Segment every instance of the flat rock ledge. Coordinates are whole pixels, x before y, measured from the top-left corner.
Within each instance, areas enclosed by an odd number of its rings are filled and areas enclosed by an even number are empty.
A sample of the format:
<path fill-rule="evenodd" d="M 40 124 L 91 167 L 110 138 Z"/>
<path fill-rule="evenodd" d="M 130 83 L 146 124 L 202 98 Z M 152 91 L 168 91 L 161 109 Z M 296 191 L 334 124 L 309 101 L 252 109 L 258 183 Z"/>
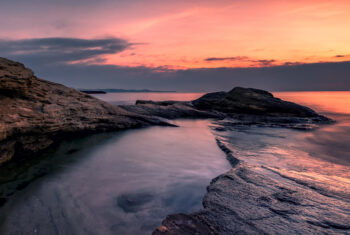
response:
<path fill-rule="evenodd" d="M 305 234 L 350 234 L 350 193 L 345 191 L 333 191 L 323 185 L 318 184 L 310 180 L 302 180 L 280 169 L 260 166 L 250 166 L 234 157 L 231 150 L 222 141 L 217 140 L 219 146 L 226 154 L 232 166 L 231 170 L 213 179 L 207 188 L 207 192 L 203 200 L 203 210 L 190 214 L 176 214 L 167 216 L 160 226 L 152 233 L 155 235 L 168 234 L 198 234 L 202 235 L 211 234 Z"/>
<path fill-rule="evenodd" d="M 119 107 L 114 106 L 71 88 L 66 87 L 62 85 L 40 79 L 35 76 L 33 72 L 22 64 L 2 58 L 0 58 L 0 165 L 11 160 L 23 159 L 28 157 L 37 155 L 41 151 L 46 149 L 61 140 L 66 138 L 70 138 L 89 133 L 109 131 L 140 127 L 151 125 L 171 125 L 159 118 L 137 114 Z"/>

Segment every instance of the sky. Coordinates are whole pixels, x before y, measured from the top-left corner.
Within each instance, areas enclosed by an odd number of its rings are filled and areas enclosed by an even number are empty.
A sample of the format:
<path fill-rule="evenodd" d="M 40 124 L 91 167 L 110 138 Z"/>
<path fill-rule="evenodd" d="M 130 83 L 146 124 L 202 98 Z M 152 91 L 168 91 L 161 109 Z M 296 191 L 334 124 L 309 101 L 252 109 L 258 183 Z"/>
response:
<path fill-rule="evenodd" d="M 246 86 L 272 90 L 350 90 L 350 1 L 346 0 L 327 1 L 323 0 L 195 0 L 60 0 L 1 0 L 0 5 L 0 56 L 19 61 L 33 69 L 37 76 L 49 80 L 77 88 L 98 88 L 153 89 L 187 91 L 204 91 L 227 90 L 234 86 Z"/>

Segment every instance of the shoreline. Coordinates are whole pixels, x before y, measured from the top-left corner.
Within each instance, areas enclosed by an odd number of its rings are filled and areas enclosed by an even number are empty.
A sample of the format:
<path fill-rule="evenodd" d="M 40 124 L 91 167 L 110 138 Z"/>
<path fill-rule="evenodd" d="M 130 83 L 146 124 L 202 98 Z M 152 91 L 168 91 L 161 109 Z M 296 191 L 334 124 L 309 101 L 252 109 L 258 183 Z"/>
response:
<path fill-rule="evenodd" d="M 285 128 L 308 131 L 316 129 L 322 125 L 335 123 L 334 121 L 305 106 L 279 99 L 267 91 L 251 88 L 236 87 L 227 92 L 208 93 L 197 99 L 190 101 L 156 101 L 138 100 L 135 105 L 126 105 L 116 106 L 70 88 L 35 77 L 33 72 L 19 63 L 0 58 L 0 92 L 0 116 L 2 117 L 0 125 L 0 163 L 15 161 L 25 169 L 25 160 L 40 156 L 45 151 L 70 136 L 74 137 L 88 134 L 153 126 L 176 126 L 167 121 L 182 118 L 215 118 L 213 123 L 215 131 L 230 131 L 236 128 L 263 127 Z M 244 232 L 259 233 L 266 230 L 268 234 L 284 230 L 300 232 L 293 222 L 286 221 L 281 228 L 279 221 L 288 218 L 303 223 L 304 229 L 318 232 L 322 228 L 347 229 L 347 225 L 324 219 L 324 221 L 306 220 L 298 217 L 294 212 L 300 210 L 306 213 L 304 217 L 310 216 L 300 208 L 303 200 L 321 210 L 326 209 L 319 203 L 302 198 L 299 194 L 310 194 L 314 193 L 301 188 L 295 180 L 292 192 L 272 178 L 266 178 L 262 172 L 270 174 L 274 171 L 285 174 L 279 170 L 252 166 L 235 157 L 230 147 L 216 137 L 216 143 L 232 166 L 231 170 L 213 179 L 203 200 L 204 210 L 188 215 L 180 214 L 168 217 L 156 232 L 173 234 L 171 229 L 190 232 L 197 228 L 197 232 L 228 233 Z M 178 224 L 182 219 L 189 220 L 189 223 L 197 226 L 188 226 L 183 223 Z M 23 182 L 18 189 L 24 188 L 31 182 Z M 242 199 L 239 203 L 231 198 Z M 2 196 L 0 203 L 6 202 Z M 296 197 L 289 195 L 296 193 Z M 246 209 L 250 214 L 245 214 Z M 269 224 L 273 227 L 266 228 Z"/>
<path fill-rule="evenodd" d="M 165 218 L 160 226 L 154 231 L 153 235 L 166 234 L 189 234 L 200 233 L 206 229 L 208 234 L 233 234 L 239 232 L 254 234 L 277 234 L 281 231 L 287 231 L 292 234 L 305 234 L 326 233 L 347 234 L 350 230 L 350 192 L 341 188 L 341 183 L 338 182 L 338 188 L 330 188 L 317 178 L 317 174 L 312 178 L 308 175 L 281 168 L 265 165 L 253 165 L 235 156 L 229 145 L 215 135 L 218 146 L 226 155 L 227 160 L 231 163 L 232 169 L 214 178 L 207 187 L 207 191 L 202 200 L 204 209 L 188 214 L 173 214 Z M 333 207 L 333 211 L 328 210 Z M 322 162 L 321 158 L 317 161 Z"/>
<path fill-rule="evenodd" d="M 245 231 L 254 234 L 258 234 L 268 231 L 260 228 L 261 224 L 269 223 L 263 220 L 276 220 L 272 224 L 269 232 L 273 233 L 275 228 L 284 229 L 297 233 L 299 228 L 284 221 L 289 216 L 298 216 L 299 213 L 305 216 L 307 216 L 301 207 L 307 206 L 308 204 L 314 208 L 327 209 L 329 205 L 322 206 L 320 202 L 328 201 L 324 199 L 336 196 L 328 194 L 316 185 L 293 180 L 293 176 L 289 176 L 277 169 L 269 167 L 261 166 L 261 168 L 253 167 L 236 157 L 230 147 L 220 138 L 214 132 L 216 131 L 212 128 L 213 121 L 207 125 L 212 129 L 213 136 L 219 149 L 224 153 L 232 168 L 226 172 L 219 175 L 213 178 L 207 187 L 208 191 L 202 196 L 203 209 L 189 214 L 173 214 L 166 217 L 162 224 L 153 234 L 169 234 L 202 232 L 208 234 L 231 234 L 231 232 Z M 345 217 L 342 224 L 340 219 L 335 220 L 334 217 L 327 218 L 320 216 L 321 220 L 315 219 L 306 221 L 307 226 L 303 228 L 304 234 L 310 234 L 324 231 L 341 233 L 350 229 L 349 225 Z M 242 212 L 246 217 L 248 213 L 243 213 L 245 209 L 253 206 L 257 206 L 251 211 L 257 211 L 259 216 L 252 218 L 246 218 L 243 216 L 236 217 Z M 238 192 L 247 187 L 254 187 L 245 192 L 256 194 L 252 200 Z M 283 227 L 276 227 L 276 221 L 284 220 Z M 241 203 L 233 202 L 236 205 L 231 205 L 233 197 Z M 225 193 L 225 194 L 212 196 L 213 193 L 217 194 L 218 192 Z M 247 198 L 249 205 L 242 205 Z M 224 195 L 229 195 L 229 200 L 221 200 L 228 197 Z M 335 202 L 339 203 L 339 199 L 334 198 Z M 276 183 L 276 177 L 281 180 Z M 255 225 L 249 225 L 254 220 Z M 40 171 L 37 178 L 41 178 Z M 308 195 L 312 195 L 312 202 Z M 22 187 L 26 187 L 25 181 Z M 292 182 L 293 187 L 288 186 Z M 242 202 L 239 198 L 245 198 Z M 303 195 L 302 199 L 298 194 Z M 236 221 L 229 223 L 226 221 Z M 262 221 L 259 226 L 258 221 Z M 321 197 L 322 201 L 317 200 Z M 68 151 L 74 151 L 73 148 Z M 261 204 L 253 204 L 257 202 Z M 244 223 L 248 221 L 248 225 Z"/>
<path fill-rule="evenodd" d="M 59 152 L 65 153 L 80 149 L 80 150 L 71 154 L 66 156 L 67 162 L 56 154 L 46 160 L 46 162 L 58 170 L 52 170 L 45 165 L 36 167 L 29 171 L 31 176 L 34 171 L 39 173 L 42 168 L 50 174 L 44 174 L 42 179 L 40 176 L 39 179 L 31 178 L 33 182 L 21 190 L 10 198 L 7 205 L 1 209 L 2 213 L 7 213 L 5 225 L 12 227 L 16 217 L 18 222 L 24 220 L 23 215 L 27 214 L 27 207 L 31 208 L 34 201 L 30 198 L 36 197 L 47 206 L 44 208 L 37 208 L 39 215 L 32 218 L 40 218 L 40 211 L 45 211 L 49 208 L 54 211 L 62 209 L 56 208 L 52 208 L 56 203 L 54 198 L 50 199 L 45 197 L 46 193 L 42 193 L 40 188 L 44 187 L 51 193 L 52 184 L 49 182 L 58 180 L 61 184 L 66 185 L 70 188 L 73 187 L 67 185 L 73 185 L 77 186 L 75 182 L 79 181 L 79 177 L 77 178 L 65 179 L 67 175 L 75 174 L 79 176 L 84 175 L 84 171 L 79 168 L 94 167 L 96 164 L 85 164 L 89 162 L 99 163 L 94 174 L 99 174 L 103 179 L 103 175 L 108 176 L 110 170 L 115 171 L 115 176 L 120 175 L 118 178 L 114 177 L 109 179 L 106 183 L 116 181 L 112 186 L 111 191 L 119 192 L 113 194 L 115 199 L 120 199 L 132 197 L 136 204 L 124 203 L 121 205 L 115 205 L 109 202 L 105 205 L 109 207 L 105 212 L 99 211 L 97 207 L 95 216 L 97 220 L 101 220 L 100 216 L 104 213 L 115 213 L 114 218 L 121 216 L 118 211 L 121 210 L 126 221 L 129 216 L 134 216 L 134 213 L 124 214 L 124 209 L 135 208 L 139 208 L 138 201 L 143 202 L 142 195 L 159 195 L 151 203 L 152 207 L 152 211 L 156 210 L 160 212 L 159 216 L 154 215 L 157 220 L 153 226 L 150 226 L 149 234 L 154 230 L 166 215 L 175 211 L 181 211 L 185 208 L 192 208 L 195 200 L 195 207 L 192 211 L 199 209 L 201 200 L 205 192 L 205 187 L 213 177 L 224 171 L 219 169 L 230 169 L 229 165 L 225 159 L 225 155 L 217 147 L 215 142 L 212 138 L 212 133 L 209 127 L 211 121 L 201 120 L 191 120 L 186 119 L 174 121 L 180 126 L 179 128 L 163 127 L 153 127 L 131 130 L 127 130 L 121 135 L 117 132 L 97 135 L 98 136 L 104 136 L 101 146 L 93 140 L 95 135 L 91 137 L 84 137 L 83 139 L 89 140 L 91 148 L 87 149 L 78 148 L 72 145 L 72 146 L 63 150 L 59 149 Z M 141 158 L 134 155 L 135 151 L 126 146 L 123 151 L 120 147 L 131 140 L 139 140 L 144 138 L 146 132 L 148 136 L 154 136 L 155 132 L 169 133 L 170 136 L 178 135 L 179 137 L 170 141 L 181 145 L 181 142 L 184 142 L 184 151 L 176 151 L 177 145 L 169 149 L 170 153 L 158 160 L 162 161 L 165 160 L 170 163 L 163 164 L 159 164 L 154 161 L 160 167 L 165 169 L 157 173 L 161 177 L 159 182 L 154 182 L 152 187 L 145 186 L 149 184 L 142 184 L 133 189 L 125 190 L 124 185 L 116 182 L 121 180 L 124 181 L 124 171 L 120 169 L 122 162 L 131 160 L 125 153 L 130 152 L 138 162 Z M 100 154 L 110 147 L 104 146 L 103 142 L 107 143 L 113 139 L 118 139 L 118 142 L 112 141 L 110 145 L 116 146 L 115 149 L 119 149 L 120 153 L 114 157 L 124 159 L 117 164 L 107 163 L 106 155 Z M 186 137 L 186 132 L 191 136 L 195 136 L 200 134 L 189 134 L 198 132 L 201 133 L 198 139 L 187 144 Z M 61 208 L 66 209 L 66 204 L 71 204 L 75 197 L 70 198 L 60 198 L 59 203 L 65 203 Z M 152 143 L 152 146 L 163 146 L 168 140 L 163 143 L 150 138 L 145 144 Z M 111 166 L 111 168 L 104 168 L 106 171 L 106 175 L 96 170 L 101 169 L 99 165 L 104 162 Z M 153 176 L 145 177 L 150 173 L 140 173 L 146 176 L 139 180 L 143 182 L 153 182 Z M 180 161 L 178 154 L 183 157 L 184 166 L 182 169 L 176 169 Z M 95 208 L 86 199 L 82 199 L 79 203 L 85 203 L 87 208 Z M 100 192 L 104 188 L 99 189 L 99 185 L 92 190 L 87 190 L 97 192 L 96 196 L 98 200 Z M 196 171 L 191 167 L 187 167 L 189 159 L 196 160 L 189 166 L 199 166 Z M 138 164 L 134 163 L 132 167 L 144 166 L 148 168 L 149 163 L 144 163 Z M 141 147 L 138 151 L 145 152 L 154 150 Z M 78 219 L 76 213 L 72 213 L 70 219 L 74 220 Z M 90 181 L 101 182 L 100 185 L 104 182 L 96 179 L 93 175 Z M 62 221 L 59 217 L 54 219 L 56 224 L 60 224 Z M 135 212 L 135 216 L 145 213 L 147 211 L 140 210 L 139 212 Z M 23 223 L 18 227 L 31 227 L 31 225 Z M 189 181 L 184 178 L 186 174 L 194 177 L 189 177 Z M 135 181 L 134 177 L 129 179 L 129 184 Z M 169 204 L 163 204 L 166 198 L 171 207 L 169 209 Z M 199 159 L 203 159 L 203 163 L 195 163 Z M 22 211 L 22 215 L 15 216 L 18 211 Z M 201 155 L 201 150 L 205 150 L 205 156 Z M 64 167 L 61 171 L 60 166 L 63 162 Z M 180 176 L 175 176 L 181 172 L 185 173 Z M 142 224 L 147 225 L 148 218 Z M 74 190 L 75 194 L 80 194 L 79 191 Z M 70 143 L 65 143 L 64 146 L 70 146 Z M 94 154 L 85 154 L 90 152 L 97 152 Z M 58 195 L 66 193 L 58 191 Z M 164 170 L 170 167 L 174 170 Z M 10 205 L 16 206 L 12 210 Z M 26 177 L 24 183 L 30 178 Z M 19 184 L 16 184 L 13 188 L 15 189 Z M 117 136 L 125 136 L 122 139 Z M 173 160 L 166 156 L 172 156 Z M 153 192 L 153 186 L 157 189 Z M 128 227 L 133 224 L 127 223 Z M 178 206 L 173 203 L 180 203 Z M 209 156 L 211 160 L 206 160 Z M 188 193 L 180 192 L 184 190 Z M 95 148 L 93 145 L 100 146 Z M 186 201 L 181 203 L 182 199 Z M 132 169 L 128 167 L 131 170 L 125 172 L 130 172 Z M 168 184 L 167 188 L 163 187 Z M 138 194 L 141 198 L 136 197 Z M 157 144 L 153 144 L 154 140 Z M 105 234 L 113 234 L 112 232 Z M 94 231 L 99 231 L 91 228 Z M 219 156 L 219 159 L 215 159 Z M 119 161 L 113 161 L 116 163 Z M 88 173 L 87 177 L 90 177 Z"/>

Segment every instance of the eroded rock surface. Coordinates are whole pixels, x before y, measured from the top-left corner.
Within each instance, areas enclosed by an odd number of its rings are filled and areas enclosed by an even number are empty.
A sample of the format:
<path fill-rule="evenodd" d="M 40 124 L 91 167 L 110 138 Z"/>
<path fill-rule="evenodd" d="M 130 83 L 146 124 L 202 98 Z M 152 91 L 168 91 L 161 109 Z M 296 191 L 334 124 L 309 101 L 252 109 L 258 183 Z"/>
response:
<path fill-rule="evenodd" d="M 278 168 L 250 165 L 239 160 L 225 143 L 217 138 L 217 144 L 225 154 L 232 167 L 230 171 L 213 179 L 207 189 L 207 193 L 203 200 L 203 209 L 197 212 L 188 215 L 178 214 L 168 216 L 153 234 L 350 234 L 350 194 L 345 190 L 329 190 L 315 179 L 313 181 L 309 175 L 303 177 L 301 173 L 296 176 Z M 243 127 L 280 127 L 307 130 L 315 128 L 321 124 L 332 123 L 331 120 L 306 107 L 278 99 L 268 92 L 254 89 L 235 88 L 229 92 L 210 93 L 188 104 L 198 110 L 220 114 L 225 117 L 213 122 L 212 128 L 217 131 L 231 131 L 238 130 Z M 198 225 L 192 226 L 196 221 Z"/>
<path fill-rule="evenodd" d="M 0 164 L 1 164 L 13 158 L 24 158 L 34 154 L 50 146 L 61 138 L 72 137 L 83 133 L 107 131 L 139 127 L 152 124 L 167 124 L 156 118 L 137 114 L 101 101 L 88 95 L 62 85 L 38 79 L 31 70 L 19 63 L 2 58 L 0 58 Z"/>
<path fill-rule="evenodd" d="M 225 152 L 233 167 L 230 171 L 213 179 L 207 189 L 207 193 L 203 200 L 203 210 L 187 215 L 180 214 L 168 216 L 153 234 L 174 234 L 178 231 L 186 231 L 186 228 L 191 221 L 205 221 L 205 230 L 193 226 L 192 234 L 319 234 L 350 234 L 350 196 L 349 191 L 339 189 L 335 190 L 330 189 L 325 185 L 320 184 L 316 177 L 314 181 L 309 175 L 305 177 L 301 174 L 293 173 L 275 167 L 252 166 L 240 161 L 234 157 L 231 151 L 225 144 L 218 140 L 219 147 Z"/>

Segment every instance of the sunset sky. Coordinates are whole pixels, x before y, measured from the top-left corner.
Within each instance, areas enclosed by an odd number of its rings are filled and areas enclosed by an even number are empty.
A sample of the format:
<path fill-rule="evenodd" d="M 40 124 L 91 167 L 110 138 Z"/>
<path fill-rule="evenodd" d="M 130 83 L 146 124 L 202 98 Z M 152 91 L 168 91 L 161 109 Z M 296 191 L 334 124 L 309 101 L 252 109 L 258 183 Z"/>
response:
<path fill-rule="evenodd" d="M 200 0 L 118 0 L 60 0 L 6 0 L 0 2 L 0 56 L 18 60 L 33 68 L 39 76 L 76 87 L 150 88 L 167 89 L 174 87 L 180 90 L 198 90 L 222 89 L 227 85 L 246 85 L 278 90 L 303 90 L 302 84 L 293 87 L 291 70 L 299 72 L 293 76 L 304 77 L 297 84 L 309 78 L 304 88 L 308 91 L 318 78 L 322 86 L 314 90 L 331 90 L 350 89 L 350 38 L 350 1 L 344 0 L 325 1 L 321 0 L 296 0 L 292 1 L 274 0 L 218 0 L 214 1 Z M 213 78 L 204 79 L 205 86 L 194 77 L 202 77 L 206 70 Z M 273 84 L 279 80 L 281 85 L 271 86 L 264 84 Z M 325 78 L 325 73 L 334 75 Z"/>

